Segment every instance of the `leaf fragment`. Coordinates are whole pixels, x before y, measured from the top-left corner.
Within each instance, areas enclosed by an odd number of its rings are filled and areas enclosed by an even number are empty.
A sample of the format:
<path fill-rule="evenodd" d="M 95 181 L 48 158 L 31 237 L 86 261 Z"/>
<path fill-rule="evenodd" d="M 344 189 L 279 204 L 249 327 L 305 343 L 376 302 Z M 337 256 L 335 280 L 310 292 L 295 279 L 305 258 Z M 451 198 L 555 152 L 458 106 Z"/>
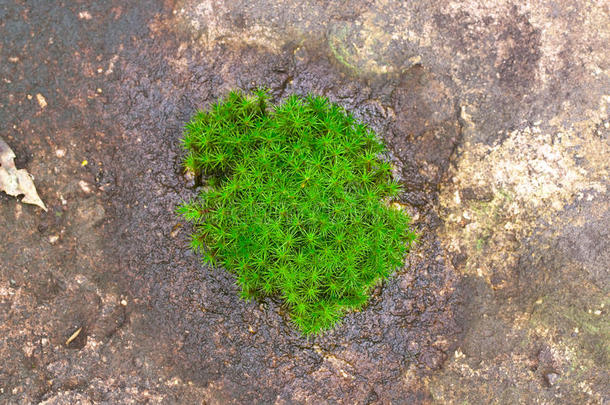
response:
<path fill-rule="evenodd" d="M 47 211 L 47 209 L 45 205 L 38 195 L 31 175 L 24 169 L 18 169 L 15 167 L 14 160 L 16 156 L 12 150 L 4 140 L 0 137 L 0 191 L 4 191 L 7 195 L 15 196 L 24 195 L 22 202 L 24 203 L 36 205 Z"/>

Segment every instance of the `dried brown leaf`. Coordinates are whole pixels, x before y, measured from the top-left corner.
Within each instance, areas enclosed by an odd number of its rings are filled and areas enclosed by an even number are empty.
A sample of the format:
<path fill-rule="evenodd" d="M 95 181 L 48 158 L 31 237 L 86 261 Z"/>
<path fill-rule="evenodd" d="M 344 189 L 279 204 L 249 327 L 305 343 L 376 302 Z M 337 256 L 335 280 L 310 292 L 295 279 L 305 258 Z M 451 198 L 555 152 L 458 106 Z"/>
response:
<path fill-rule="evenodd" d="M 16 156 L 12 150 L 4 140 L 0 137 L 0 191 L 3 191 L 9 195 L 14 196 L 24 195 L 22 202 L 39 206 L 47 212 L 47 208 L 38 195 L 31 175 L 24 169 L 18 169 L 15 167 L 14 160 Z"/>

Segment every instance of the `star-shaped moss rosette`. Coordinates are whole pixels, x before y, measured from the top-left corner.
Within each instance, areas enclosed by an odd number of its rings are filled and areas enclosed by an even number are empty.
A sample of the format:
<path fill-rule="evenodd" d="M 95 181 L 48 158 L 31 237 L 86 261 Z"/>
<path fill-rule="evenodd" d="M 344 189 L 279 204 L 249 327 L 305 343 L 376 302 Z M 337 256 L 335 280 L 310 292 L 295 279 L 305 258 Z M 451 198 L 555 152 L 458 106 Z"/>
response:
<path fill-rule="evenodd" d="M 235 275 L 244 299 L 278 296 L 282 298 L 294 324 L 305 334 L 315 334 L 331 327 L 348 311 L 362 308 L 368 300 L 370 290 L 403 264 L 405 255 L 416 236 L 410 229 L 408 215 L 390 203 L 402 191 L 399 183 L 392 178 L 391 165 L 383 156 L 385 148 L 372 130 L 325 97 L 313 96 L 301 97 L 294 95 L 277 105 L 270 104 L 265 90 L 258 90 L 249 95 L 235 90 L 205 111 L 200 111 L 186 124 L 183 145 L 187 152 L 184 162 L 186 169 L 205 176 L 207 183 L 196 199 L 179 207 L 178 211 L 194 226 L 191 245 L 209 264 L 220 265 Z"/>

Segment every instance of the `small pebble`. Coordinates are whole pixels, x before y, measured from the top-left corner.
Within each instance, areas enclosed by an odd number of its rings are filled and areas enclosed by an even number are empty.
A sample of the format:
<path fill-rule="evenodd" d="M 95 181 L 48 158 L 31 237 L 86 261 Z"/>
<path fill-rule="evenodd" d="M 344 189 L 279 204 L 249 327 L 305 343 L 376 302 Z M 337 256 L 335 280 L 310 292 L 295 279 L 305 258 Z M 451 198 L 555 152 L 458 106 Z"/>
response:
<path fill-rule="evenodd" d="M 41 108 L 42 109 L 43 109 L 47 106 L 47 102 L 43 95 L 39 93 L 35 95 L 37 96 L 36 97 L 38 102 Z"/>
<path fill-rule="evenodd" d="M 88 194 L 92 192 L 91 186 L 86 181 L 82 180 L 80 180 L 78 184 L 82 191 Z"/>
<path fill-rule="evenodd" d="M 548 373 L 550 374 L 546 374 L 545 378 L 547 382 L 550 386 L 552 386 L 556 384 L 558 379 L 559 379 L 559 375 L 555 373 Z"/>
<path fill-rule="evenodd" d="M 91 14 L 87 11 L 80 11 L 78 15 L 79 19 L 91 20 L 92 18 Z"/>

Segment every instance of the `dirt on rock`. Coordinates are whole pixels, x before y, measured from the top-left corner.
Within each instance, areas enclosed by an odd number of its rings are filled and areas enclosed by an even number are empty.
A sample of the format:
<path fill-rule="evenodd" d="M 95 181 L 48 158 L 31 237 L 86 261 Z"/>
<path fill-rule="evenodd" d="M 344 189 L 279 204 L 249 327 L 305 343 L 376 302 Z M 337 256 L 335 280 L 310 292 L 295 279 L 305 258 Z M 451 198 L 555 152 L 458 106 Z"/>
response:
<path fill-rule="evenodd" d="M 507 1 L 423 4 L 396 2 L 312 2 L 179 0 L 160 2 L 80 2 L 30 3 L 0 1 L 0 133 L 17 155 L 16 165 L 31 172 L 48 213 L 0 194 L 0 383 L 0 402 L 14 403 L 602 403 L 609 399 L 609 305 L 608 90 L 608 6 L 584 1 L 519 3 Z M 265 85 L 277 101 L 290 94 L 321 93 L 348 109 L 383 136 L 406 191 L 401 198 L 421 236 L 403 268 L 376 290 L 367 309 L 347 316 L 338 328 L 307 340 L 292 327 L 279 301 L 243 302 L 231 275 L 222 269 L 205 267 L 188 248 L 189 227 L 174 214 L 176 204 L 197 194 L 195 186 L 182 170 L 179 141 L 184 121 L 235 87 L 246 89 Z"/>

